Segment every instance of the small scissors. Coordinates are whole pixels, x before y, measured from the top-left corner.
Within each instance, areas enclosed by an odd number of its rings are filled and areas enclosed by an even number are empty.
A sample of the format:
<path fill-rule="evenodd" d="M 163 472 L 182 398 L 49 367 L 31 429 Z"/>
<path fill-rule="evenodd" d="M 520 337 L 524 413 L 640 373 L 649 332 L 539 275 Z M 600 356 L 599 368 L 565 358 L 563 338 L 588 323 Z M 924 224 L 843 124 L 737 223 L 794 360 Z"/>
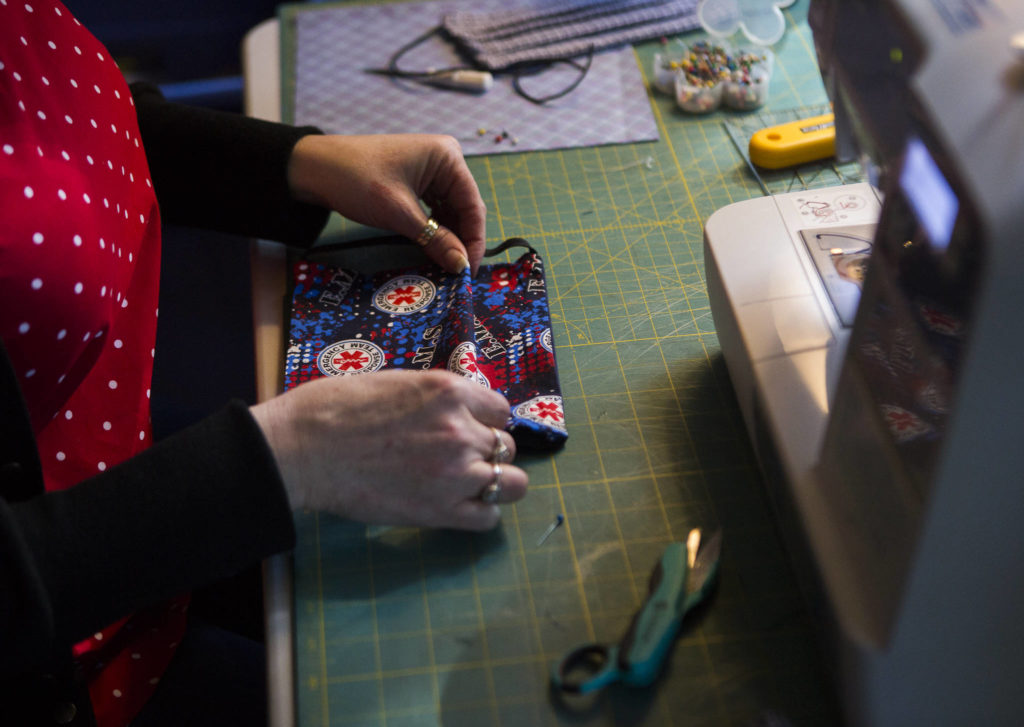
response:
<path fill-rule="evenodd" d="M 655 680 L 687 612 L 705 599 L 717 574 L 722 538 L 719 530 L 703 541 L 700 529 L 690 531 L 686 543 L 672 543 L 666 549 L 651 575 L 648 596 L 626 633 L 617 645 L 587 644 L 570 651 L 555 667 L 552 673 L 552 686 L 563 692 L 583 695 L 602 688 L 616 681 L 632 686 L 648 686 Z"/>

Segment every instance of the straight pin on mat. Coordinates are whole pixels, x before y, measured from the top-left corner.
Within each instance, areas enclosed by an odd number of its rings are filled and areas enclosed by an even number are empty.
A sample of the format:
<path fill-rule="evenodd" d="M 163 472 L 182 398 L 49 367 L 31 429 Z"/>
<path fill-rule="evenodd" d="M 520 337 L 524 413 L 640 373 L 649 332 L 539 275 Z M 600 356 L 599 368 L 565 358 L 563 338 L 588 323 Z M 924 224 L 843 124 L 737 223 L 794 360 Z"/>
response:
<path fill-rule="evenodd" d="M 549 525 L 537 542 L 538 547 L 543 544 L 546 540 L 554 531 L 557 528 L 564 522 L 564 517 L 562 514 L 558 514 L 554 522 Z"/>

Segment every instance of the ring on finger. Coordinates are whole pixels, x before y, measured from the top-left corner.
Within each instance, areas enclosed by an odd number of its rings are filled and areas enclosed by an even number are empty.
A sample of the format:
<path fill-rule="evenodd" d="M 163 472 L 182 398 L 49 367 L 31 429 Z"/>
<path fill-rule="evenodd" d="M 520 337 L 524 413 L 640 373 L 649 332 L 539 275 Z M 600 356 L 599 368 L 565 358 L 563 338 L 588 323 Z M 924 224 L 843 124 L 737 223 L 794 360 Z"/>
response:
<path fill-rule="evenodd" d="M 487 504 L 493 504 L 497 503 L 501 493 L 502 488 L 501 484 L 502 470 L 501 465 L 496 463 L 492 465 L 493 469 L 493 481 L 483 488 L 479 495 L 479 499 Z"/>
<path fill-rule="evenodd" d="M 440 228 L 440 226 L 434 218 L 429 217 L 420 231 L 415 241 L 419 245 L 424 247 L 430 243 Z"/>
<path fill-rule="evenodd" d="M 502 438 L 501 433 L 497 428 L 491 427 L 492 432 L 494 433 L 495 441 L 494 447 L 489 461 L 493 463 L 502 463 L 508 461 L 511 451 Z"/>

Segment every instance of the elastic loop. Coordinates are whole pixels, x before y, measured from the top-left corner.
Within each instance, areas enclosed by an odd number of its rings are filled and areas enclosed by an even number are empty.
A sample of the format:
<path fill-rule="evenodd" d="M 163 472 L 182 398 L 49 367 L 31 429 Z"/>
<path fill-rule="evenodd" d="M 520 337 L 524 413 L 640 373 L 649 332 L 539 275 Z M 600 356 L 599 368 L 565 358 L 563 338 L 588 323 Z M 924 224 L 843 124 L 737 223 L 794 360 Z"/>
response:
<path fill-rule="evenodd" d="M 567 95 L 577 88 L 587 75 L 592 64 L 595 48 L 591 44 L 586 55 L 586 62 L 582 65 L 572 58 L 564 58 L 554 59 L 549 62 L 539 65 L 531 63 L 518 68 L 513 67 L 509 70 L 513 72 L 513 88 L 521 97 L 533 103 L 540 105 Z M 521 81 L 522 77 L 536 75 L 558 63 L 564 63 L 581 71 L 574 81 L 565 88 L 556 93 L 541 97 L 536 97 L 527 92 L 522 88 Z"/>
<path fill-rule="evenodd" d="M 523 248 L 536 254 L 536 250 L 524 239 L 518 237 L 508 238 L 497 246 L 485 250 L 484 257 L 491 257 L 502 253 L 510 249 L 518 247 Z"/>

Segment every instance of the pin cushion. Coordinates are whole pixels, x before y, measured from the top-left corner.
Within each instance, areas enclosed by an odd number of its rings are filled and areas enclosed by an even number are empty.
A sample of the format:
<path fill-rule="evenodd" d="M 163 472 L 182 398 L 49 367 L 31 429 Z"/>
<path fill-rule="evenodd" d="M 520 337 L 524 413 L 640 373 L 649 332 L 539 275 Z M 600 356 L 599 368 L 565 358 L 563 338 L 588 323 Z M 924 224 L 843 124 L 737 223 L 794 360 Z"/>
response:
<path fill-rule="evenodd" d="M 761 107 L 767 100 L 774 57 L 772 51 L 766 47 L 744 47 L 734 48 L 722 40 L 701 39 L 686 45 L 677 53 L 662 52 L 655 54 L 653 64 L 654 85 L 659 91 L 674 96 L 679 107 L 688 113 L 708 113 L 723 105 L 738 110 L 749 110 Z"/>

